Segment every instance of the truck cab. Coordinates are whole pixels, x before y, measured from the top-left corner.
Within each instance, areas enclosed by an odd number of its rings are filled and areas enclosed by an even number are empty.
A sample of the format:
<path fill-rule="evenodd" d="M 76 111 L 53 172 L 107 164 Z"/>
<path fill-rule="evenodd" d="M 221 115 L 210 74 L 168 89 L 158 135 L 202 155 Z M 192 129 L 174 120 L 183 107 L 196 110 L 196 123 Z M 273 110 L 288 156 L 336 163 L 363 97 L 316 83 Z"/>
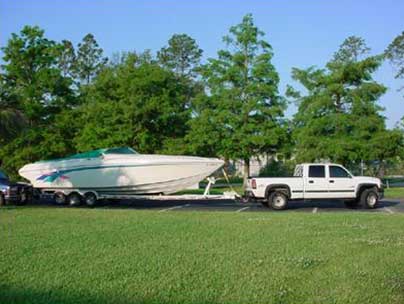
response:
<path fill-rule="evenodd" d="M 32 199 L 32 188 L 29 184 L 21 183 L 15 183 L 11 182 L 7 175 L 0 169 L 0 206 L 4 205 L 8 203 L 24 204 L 28 202 L 28 201 Z"/>
<path fill-rule="evenodd" d="M 375 208 L 379 200 L 383 195 L 383 188 L 381 180 L 377 178 L 362 176 L 355 176 L 346 169 L 342 165 L 330 163 L 304 163 L 296 166 L 293 177 L 281 178 L 268 178 L 262 177 L 249 179 L 246 191 L 246 196 L 254 200 L 260 200 L 264 205 L 269 206 L 275 209 L 285 209 L 289 200 L 308 200 L 319 199 L 328 200 L 333 199 L 344 200 L 348 207 L 356 207 L 360 205 L 370 208 Z"/>

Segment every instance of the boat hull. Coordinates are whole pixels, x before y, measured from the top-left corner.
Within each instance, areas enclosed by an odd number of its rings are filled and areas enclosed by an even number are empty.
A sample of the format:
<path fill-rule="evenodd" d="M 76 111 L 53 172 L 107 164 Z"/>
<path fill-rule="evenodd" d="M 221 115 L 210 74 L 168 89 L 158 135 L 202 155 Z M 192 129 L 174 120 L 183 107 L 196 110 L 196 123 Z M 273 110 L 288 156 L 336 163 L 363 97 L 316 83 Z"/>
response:
<path fill-rule="evenodd" d="M 74 160 L 46 163 L 38 163 L 25 166 L 19 172 L 22 177 L 29 179 L 35 188 L 44 189 L 65 189 L 93 190 L 100 194 L 123 194 L 127 195 L 156 194 L 160 193 L 169 194 L 183 190 L 197 183 L 213 173 L 223 165 L 223 161 L 217 159 L 181 156 L 183 157 L 174 156 L 138 155 L 129 157 L 115 156 L 108 155 L 108 157 L 100 159 Z"/>

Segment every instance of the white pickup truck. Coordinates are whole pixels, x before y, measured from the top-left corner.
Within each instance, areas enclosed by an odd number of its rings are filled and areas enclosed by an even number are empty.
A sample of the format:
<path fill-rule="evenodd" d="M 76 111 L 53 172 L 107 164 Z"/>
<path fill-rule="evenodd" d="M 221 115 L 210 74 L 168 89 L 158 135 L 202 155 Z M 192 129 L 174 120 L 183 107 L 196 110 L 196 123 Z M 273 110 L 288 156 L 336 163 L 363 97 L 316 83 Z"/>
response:
<path fill-rule="evenodd" d="M 359 206 L 370 208 L 375 208 L 378 202 L 383 196 L 383 186 L 381 180 L 377 178 L 361 176 L 354 176 L 346 169 L 342 166 L 337 164 L 311 163 L 296 165 L 293 177 L 268 178 L 264 177 L 259 177 L 249 178 L 245 196 L 250 201 L 260 201 L 265 206 L 278 210 L 285 209 L 289 200 L 312 200 L 316 199 L 331 200 L 331 199 L 344 200 L 347 207 L 353 208 Z"/>

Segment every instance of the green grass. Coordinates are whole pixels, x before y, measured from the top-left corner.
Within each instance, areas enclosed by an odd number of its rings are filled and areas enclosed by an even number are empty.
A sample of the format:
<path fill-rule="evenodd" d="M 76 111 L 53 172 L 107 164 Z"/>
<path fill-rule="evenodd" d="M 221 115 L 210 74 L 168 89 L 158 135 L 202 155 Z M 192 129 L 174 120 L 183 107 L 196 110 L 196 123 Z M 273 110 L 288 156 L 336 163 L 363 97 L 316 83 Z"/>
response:
<path fill-rule="evenodd" d="M 141 211 L 130 209 L 90 209 L 27 207 L 16 208 L 9 207 L 0 209 L 0 303 L 212 303 L 404 303 L 404 215 L 379 213 L 333 213 L 307 214 L 296 212 L 282 213 L 171 212 Z"/>
<path fill-rule="evenodd" d="M 404 187 L 398 187 L 394 188 L 386 188 L 385 191 L 385 196 L 386 198 L 399 199 L 404 199 Z"/>

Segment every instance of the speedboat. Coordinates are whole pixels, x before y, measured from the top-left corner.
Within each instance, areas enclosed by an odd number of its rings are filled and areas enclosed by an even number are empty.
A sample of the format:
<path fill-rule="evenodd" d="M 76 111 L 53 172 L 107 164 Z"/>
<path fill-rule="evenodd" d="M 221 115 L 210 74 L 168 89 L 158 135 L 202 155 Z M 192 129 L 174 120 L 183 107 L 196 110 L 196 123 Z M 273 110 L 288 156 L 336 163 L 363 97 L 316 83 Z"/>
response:
<path fill-rule="evenodd" d="M 95 192 L 99 195 L 137 195 L 160 194 L 171 194 L 187 188 L 197 183 L 210 175 L 223 166 L 224 162 L 220 159 L 186 156 L 150 155 L 137 153 L 132 148 L 113 148 L 96 150 L 74 155 L 67 158 L 41 161 L 26 165 L 19 170 L 19 174 L 30 181 L 34 188 L 41 190 L 51 189 L 55 191 L 70 191 L 76 189 L 83 193 L 90 190 Z"/>

